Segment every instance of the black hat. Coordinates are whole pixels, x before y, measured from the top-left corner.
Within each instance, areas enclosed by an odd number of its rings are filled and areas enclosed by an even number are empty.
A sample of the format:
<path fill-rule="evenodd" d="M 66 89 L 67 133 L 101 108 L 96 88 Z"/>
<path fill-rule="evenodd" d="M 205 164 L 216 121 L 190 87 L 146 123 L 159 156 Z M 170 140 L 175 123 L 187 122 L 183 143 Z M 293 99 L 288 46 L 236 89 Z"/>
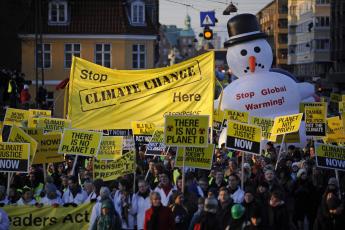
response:
<path fill-rule="evenodd" d="M 242 42 L 245 42 L 266 37 L 266 34 L 261 32 L 259 26 L 259 24 L 255 15 L 251 14 L 240 14 L 233 17 L 228 21 L 227 26 L 229 36 L 229 40 L 224 43 L 224 47 L 226 48 Z"/>

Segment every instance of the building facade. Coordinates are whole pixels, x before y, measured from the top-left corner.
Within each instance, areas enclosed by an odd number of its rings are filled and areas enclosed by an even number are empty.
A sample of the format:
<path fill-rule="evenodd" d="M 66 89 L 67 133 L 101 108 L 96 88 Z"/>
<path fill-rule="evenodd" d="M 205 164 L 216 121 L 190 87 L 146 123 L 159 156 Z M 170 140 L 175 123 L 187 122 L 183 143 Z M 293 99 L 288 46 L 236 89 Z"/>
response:
<path fill-rule="evenodd" d="M 158 66 L 167 66 L 176 63 L 180 62 L 189 58 L 193 57 L 197 54 L 195 33 L 191 26 L 191 18 L 187 13 L 185 20 L 185 28 L 179 28 L 175 25 L 162 25 L 160 28 L 160 40 L 159 49 L 160 57 Z"/>
<path fill-rule="evenodd" d="M 40 8 L 41 28 L 42 38 L 36 41 L 37 26 L 35 25 L 37 14 L 37 4 L 33 4 L 30 9 L 30 13 L 19 35 L 22 47 L 22 72 L 36 84 L 36 63 L 39 81 L 37 83 L 47 89 L 50 96 L 56 104 L 52 105 L 55 109 L 55 116 L 62 116 L 62 100 L 55 101 L 59 93 L 55 91 L 55 87 L 63 80 L 69 77 L 72 60 L 72 56 L 76 56 L 106 67 L 114 69 L 136 69 L 153 68 L 158 58 L 157 36 L 159 32 L 158 11 L 158 0 L 48 0 L 38 2 Z M 31 87 L 32 95 L 36 94 L 35 87 Z"/>
<path fill-rule="evenodd" d="M 288 24 L 289 28 L 288 43 L 289 47 L 288 64 L 293 65 L 293 72 L 300 80 L 316 80 L 325 76 L 332 64 L 330 57 L 330 43 L 331 45 L 330 36 L 330 0 L 289 0 L 289 9 Z"/>
<path fill-rule="evenodd" d="M 257 17 L 262 31 L 267 34 L 267 39 L 272 48 L 274 59 L 273 67 L 277 67 L 285 69 L 290 70 L 289 66 L 287 65 L 288 43 L 288 0 L 274 0 L 268 4 L 257 13 Z"/>

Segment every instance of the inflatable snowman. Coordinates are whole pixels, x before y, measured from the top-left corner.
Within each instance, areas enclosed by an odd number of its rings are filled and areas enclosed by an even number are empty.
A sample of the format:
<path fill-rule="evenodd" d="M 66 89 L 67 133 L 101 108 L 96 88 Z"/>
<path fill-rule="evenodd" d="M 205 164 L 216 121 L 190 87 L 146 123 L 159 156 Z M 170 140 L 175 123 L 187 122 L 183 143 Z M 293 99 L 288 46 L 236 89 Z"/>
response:
<path fill-rule="evenodd" d="M 299 102 L 309 102 L 314 101 L 314 85 L 307 83 L 297 83 L 291 76 L 284 74 L 284 71 L 270 71 L 273 60 L 272 50 L 269 44 L 265 39 L 266 35 L 259 31 L 259 26 L 256 17 L 251 14 L 241 14 L 231 18 L 227 25 L 230 39 L 223 44 L 227 49 L 227 62 L 234 75 L 239 77 L 224 89 L 223 98 L 220 106 L 222 110 L 232 109 L 242 111 L 248 111 L 251 116 L 255 116 L 271 118 L 278 116 L 299 113 Z M 217 107 L 218 101 L 215 102 Z"/>

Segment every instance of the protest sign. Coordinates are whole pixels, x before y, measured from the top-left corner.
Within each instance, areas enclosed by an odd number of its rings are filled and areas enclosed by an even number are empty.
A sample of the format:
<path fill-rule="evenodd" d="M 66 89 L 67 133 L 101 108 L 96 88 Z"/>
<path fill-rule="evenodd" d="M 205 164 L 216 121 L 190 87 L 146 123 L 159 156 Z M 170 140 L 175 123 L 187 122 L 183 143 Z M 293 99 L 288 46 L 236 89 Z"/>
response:
<path fill-rule="evenodd" d="M 51 118 L 42 117 L 38 118 L 37 128 L 42 128 L 43 130 L 52 131 L 61 131 L 61 133 L 64 129 L 65 128 L 70 128 L 71 124 L 71 121 L 66 119 L 55 118 Z"/>
<path fill-rule="evenodd" d="M 305 106 L 305 124 L 306 136 L 317 136 L 321 137 L 326 136 L 326 118 L 327 114 L 325 106 Z"/>
<path fill-rule="evenodd" d="M 97 157 L 98 160 L 115 160 L 121 157 L 122 153 L 123 137 L 115 136 L 103 136 L 100 147 Z"/>
<path fill-rule="evenodd" d="M 35 128 L 37 125 L 39 116 L 40 117 L 51 117 L 51 110 L 43 110 L 33 109 L 29 109 L 28 126 L 30 128 Z"/>
<path fill-rule="evenodd" d="M 10 230 L 38 230 L 36 229 L 44 230 L 74 230 L 76 229 L 81 230 L 85 230 L 89 229 L 89 223 L 91 215 L 93 205 L 91 202 L 86 204 L 82 204 L 75 207 L 61 207 L 53 208 L 50 206 L 37 207 L 33 206 L 20 206 L 20 208 L 17 206 L 7 205 L 3 207 L 4 210 L 8 215 L 10 223 Z"/>
<path fill-rule="evenodd" d="M 335 93 L 331 93 L 330 96 L 330 101 L 336 103 L 337 103 L 342 100 L 342 95 L 340 94 Z"/>
<path fill-rule="evenodd" d="M 262 131 L 262 139 L 271 141 L 275 141 L 276 140 L 276 136 L 272 136 L 271 134 L 271 130 L 273 126 L 274 120 L 270 118 L 256 117 L 254 116 L 250 118 L 250 123 L 256 126 L 257 126 L 261 127 Z"/>
<path fill-rule="evenodd" d="M 289 133 L 285 134 L 284 144 L 285 143 L 300 143 L 300 136 L 299 132 L 295 132 L 293 133 Z M 275 143 L 280 144 L 282 143 L 283 135 L 277 135 L 279 136 L 274 136 L 272 137 L 276 137 Z"/>
<path fill-rule="evenodd" d="M 162 153 L 165 153 L 166 147 L 166 146 L 164 143 L 164 129 L 162 128 L 157 128 L 153 134 L 151 139 L 149 143 L 147 145 L 145 154 L 148 155 L 162 155 Z"/>
<path fill-rule="evenodd" d="M 272 135 L 278 135 L 290 133 L 298 131 L 300 126 L 303 114 L 304 113 L 300 113 L 298 114 L 289 115 L 283 116 L 275 117 L 273 126 L 271 131 Z"/>
<path fill-rule="evenodd" d="M 341 113 L 345 112 L 345 101 L 340 101 L 339 104 L 339 113 Z"/>
<path fill-rule="evenodd" d="M 208 115 L 212 116 L 214 106 L 214 87 L 215 83 L 214 58 L 214 52 L 209 52 L 172 66 L 162 68 L 138 70 L 115 70 L 95 64 L 77 57 L 73 57 L 69 83 L 68 108 L 68 116 L 72 121 L 73 128 L 80 128 L 89 130 L 102 129 L 131 129 L 131 122 L 135 120 L 153 122 L 158 126 L 163 127 L 165 115 Z M 208 126 L 212 127 L 212 117 Z"/>
<path fill-rule="evenodd" d="M 193 147 L 179 147 L 176 154 L 175 167 L 183 167 L 183 155 L 185 151 L 185 167 L 197 168 L 210 170 L 212 165 L 213 156 L 214 150 L 214 146 L 213 144 L 209 144 L 207 148 Z"/>
<path fill-rule="evenodd" d="M 222 126 L 224 119 L 225 114 L 224 111 L 217 109 L 215 109 L 213 115 L 213 129 L 217 131 L 220 131 L 222 128 Z"/>
<path fill-rule="evenodd" d="M 327 103 L 323 102 L 301 102 L 299 105 L 299 113 L 305 113 L 305 107 L 308 106 L 312 107 L 319 106 L 323 106 L 327 107 Z M 305 118 L 305 114 L 303 114 L 302 120 L 306 119 Z"/>
<path fill-rule="evenodd" d="M 123 139 L 123 148 L 122 148 L 123 150 L 122 154 L 126 153 L 133 150 L 134 152 L 135 150 L 135 144 L 133 138 L 133 136 L 124 136 Z"/>
<path fill-rule="evenodd" d="M 194 115 L 196 116 L 166 116 L 165 119 L 164 142 L 167 146 L 186 147 L 208 147 L 208 134 L 209 116 L 200 115 L 200 116 Z"/>
<path fill-rule="evenodd" d="M 107 130 L 103 130 L 103 135 L 108 136 L 132 136 L 132 130 L 130 129 L 105 129 Z"/>
<path fill-rule="evenodd" d="M 101 179 L 104 181 L 109 181 L 117 179 L 119 177 L 123 176 L 127 174 L 134 173 L 135 169 L 135 151 L 131 151 L 127 153 L 122 155 L 119 159 L 111 161 L 94 161 L 93 171 L 94 173 L 94 179 Z"/>
<path fill-rule="evenodd" d="M 62 162 L 64 161 L 64 157 L 62 154 L 58 154 L 58 149 L 60 145 L 61 139 L 61 133 L 57 133 L 51 132 L 45 134 L 41 133 L 32 137 L 38 142 L 38 146 L 37 151 L 32 161 L 32 164 L 40 164 L 49 163 Z"/>
<path fill-rule="evenodd" d="M 327 132 L 325 140 L 330 143 L 333 142 L 345 142 L 345 135 L 344 131 L 343 120 L 338 116 L 334 116 L 336 117 L 331 117 L 327 118 Z"/>
<path fill-rule="evenodd" d="M 333 145 L 328 145 L 319 143 L 315 143 L 316 162 L 318 167 L 332 169 L 340 170 L 344 170 L 345 172 L 345 148 Z"/>
<path fill-rule="evenodd" d="M 30 113 L 26 110 L 10 108 L 7 108 L 6 111 L 5 118 L 4 116 L 4 121 L 3 125 L 15 125 L 19 127 L 23 127 L 23 122 L 27 122 L 29 114 Z"/>
<path fill-rule="evenodd" d="M 29 168 L 30 152 L 30 144 L 28 143 L 20 143 L 4 142 L 0 142 L 0 172 L 12 172 L 27 173 Z"/>
<path fill-rule="evenodd" d="M 91 157 L 96 157 L 99 150 L 100 145 L 102 137 L 102 133 L 100 132 L 87 131 L 83 130 L 71 129 L 64 129 L 61 142 L 58 151 L 58 153 L 70 154 L 75 155 L 81 155 Z"/>
<path fill-rule="evenodd" d="M 232 121 L 228 121 L 227 133 L 226 146 L 231 149 L 245 152 L 255 154 L 261 154 L 261 131 L 262 133 L 261 127 Z"/>
<path fill-rule="evenodd" d="M 155 124 L 150 122 L 140 121 L 133 121 L 132 124 L 132 129 L 135 146 L 137 153 L 142 146 L 146 146 L 149 142 L 155 129 Z"/>
<path fill-rule="evenodd" d="M 230 121 L 235 121 L 243 123 L 248 123 L 249 121 L 249 112 L 240 111 L 236 110 L 226 110 L 224 111 L 225 115 L 223 125 L 223 127 L 227 126 L 227 121 L 232 120 Z"/>
<path fill-rule="evenodd" d="M 29 143 L 30 145 L 30 158 L 31 162 L 34 158 L 35 153 L 36 155 L 37 145 L 38 145 L 36 140 L 29 135 L 21 129 L 14 125 L 11 128 L 11 130 L 8 138 L 8 142 L 25 143 Z"/>

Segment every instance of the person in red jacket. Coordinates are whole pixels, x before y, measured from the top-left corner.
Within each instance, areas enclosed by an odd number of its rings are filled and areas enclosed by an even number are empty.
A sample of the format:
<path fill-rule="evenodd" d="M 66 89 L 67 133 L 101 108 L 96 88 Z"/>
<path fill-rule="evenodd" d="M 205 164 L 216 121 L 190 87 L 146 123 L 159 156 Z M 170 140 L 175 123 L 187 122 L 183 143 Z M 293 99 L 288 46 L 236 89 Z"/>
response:
<path fill-rule="evenodd" d="M 153 192 L 150 194 L 151 208 L 147 210 L 146 209 L 145 215 L 144 230 L 162 230 L 160 229 L 169 230 L 175 230 L 175 223 L 173 215 L 170 209 L 169 208 L 162 205 L 161 200 L 160 194 L 157 192 Z"/>
<path fill-rule="evenodd" d="M 29 92 L 29 87 L 28 85 L 24 85 L 24 86 L 20 94 L 20 98 L 21 104 L 24 104 L 29 103 L 29 102 L 31 98 L 31 96 Z"/>

